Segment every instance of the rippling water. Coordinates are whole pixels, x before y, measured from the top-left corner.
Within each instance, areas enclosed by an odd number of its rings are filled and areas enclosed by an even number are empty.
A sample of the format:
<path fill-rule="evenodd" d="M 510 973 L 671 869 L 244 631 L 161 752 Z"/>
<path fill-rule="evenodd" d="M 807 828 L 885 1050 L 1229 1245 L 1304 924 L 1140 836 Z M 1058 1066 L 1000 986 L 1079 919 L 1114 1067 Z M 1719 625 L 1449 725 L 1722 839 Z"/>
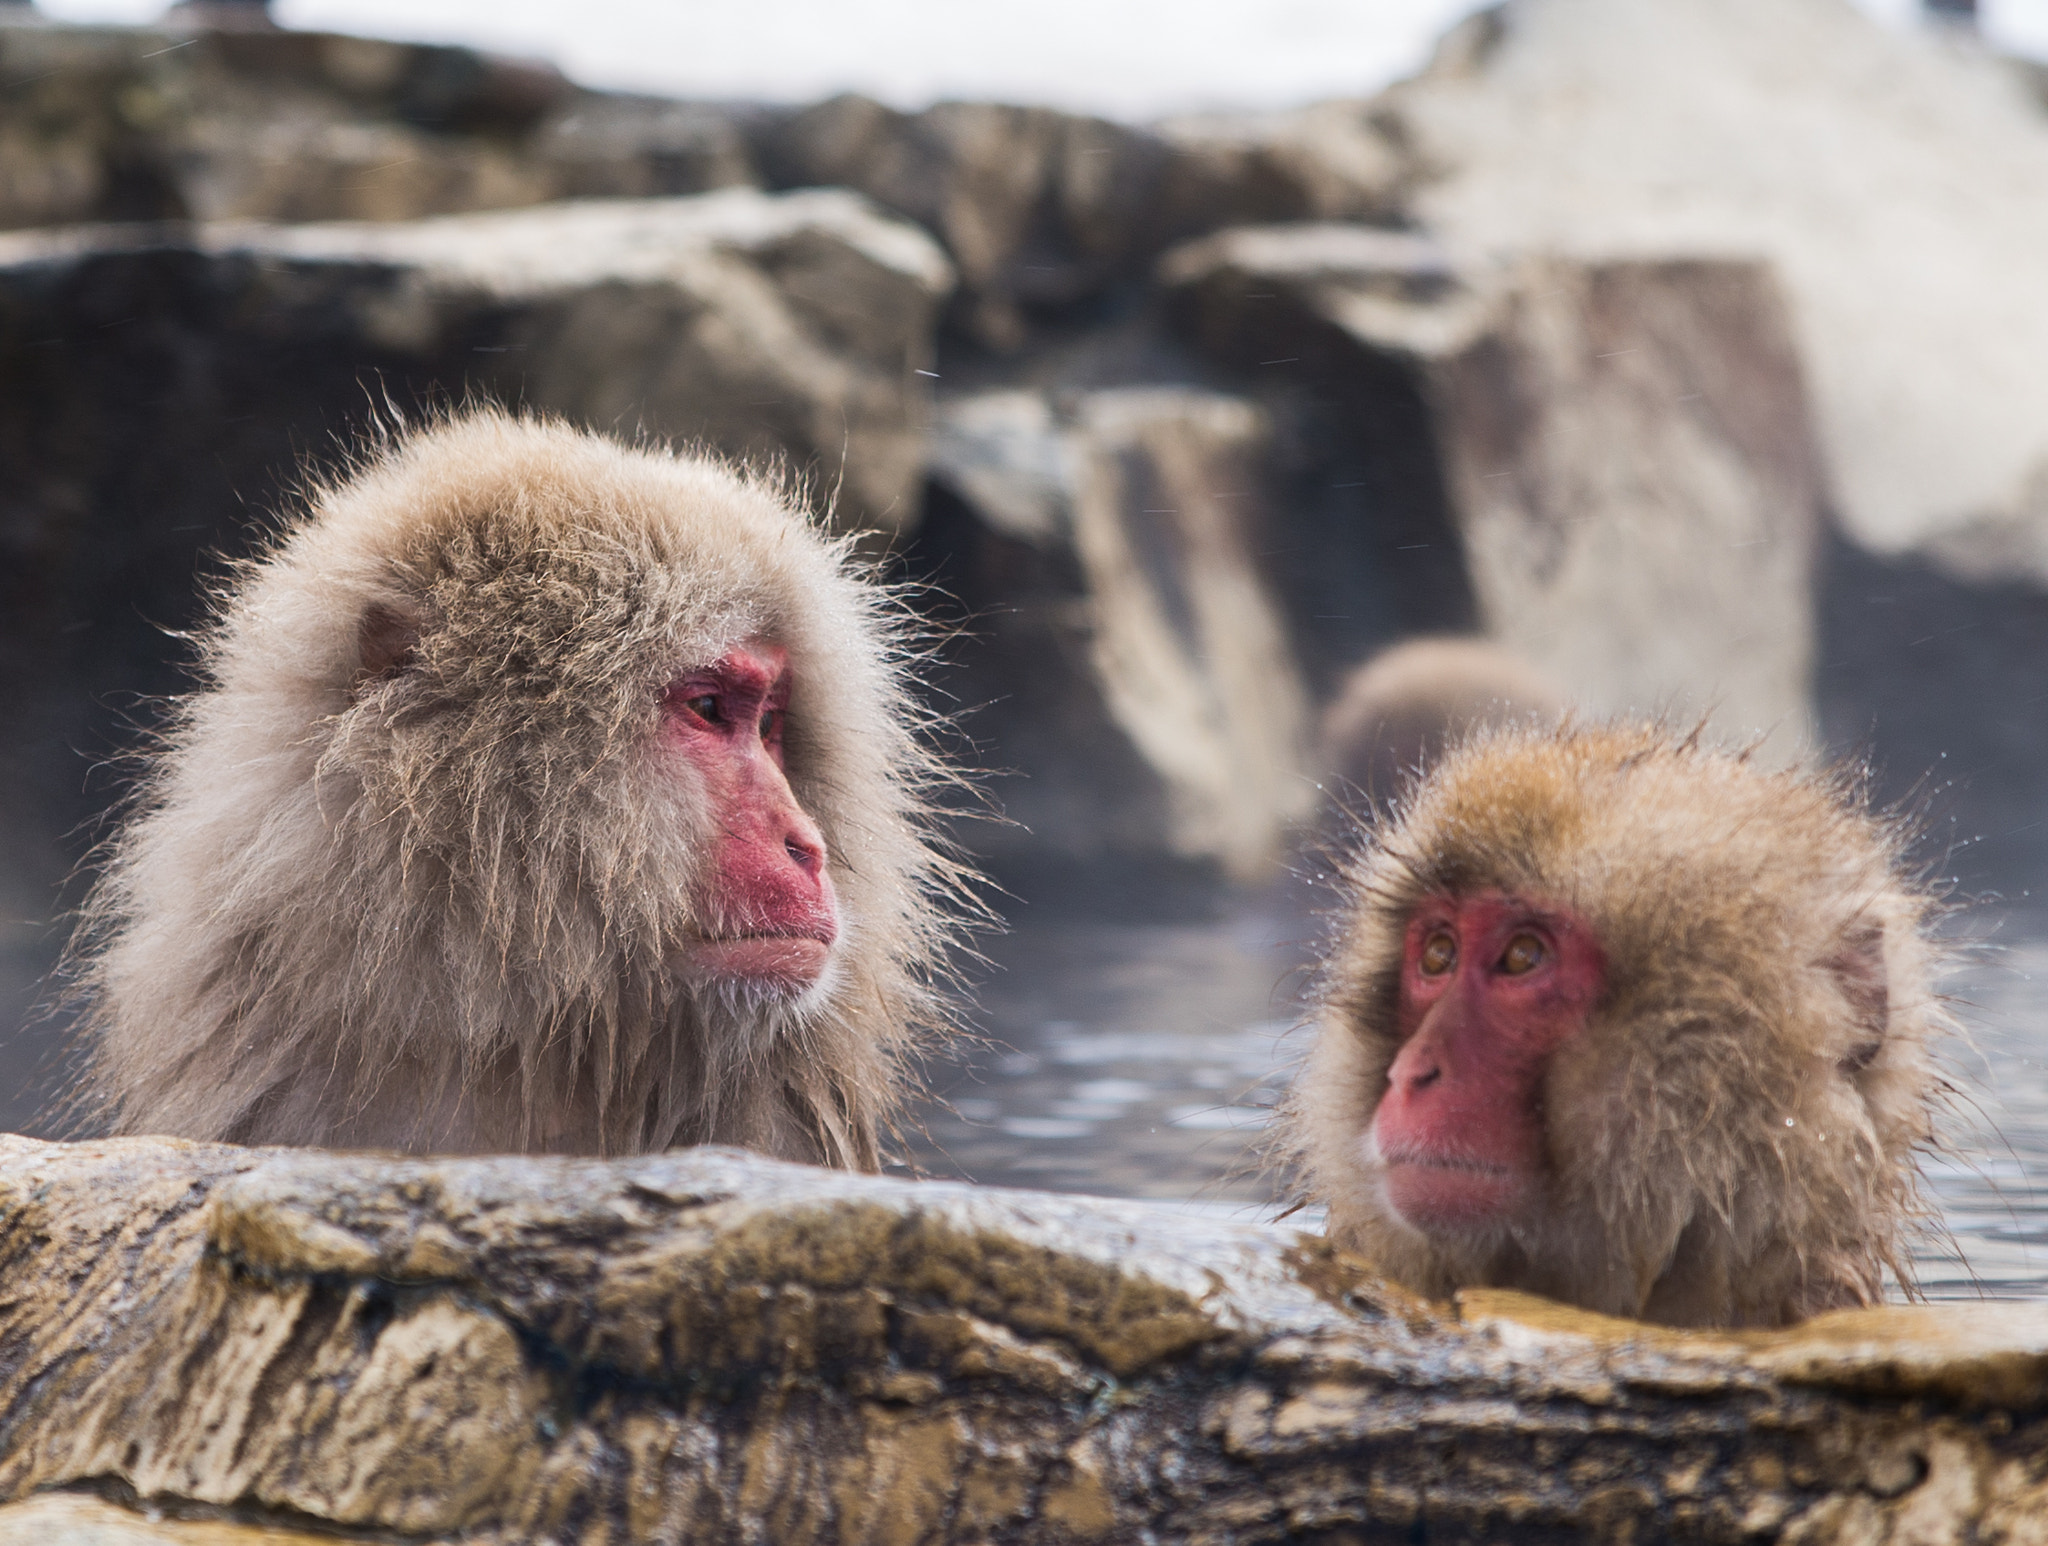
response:
<path fill-rule="evenodd" d="M 1947 1134 L 1950 1147 L 1925 1167 L 1952 1247 L 1935 1242 L 1918 1253 L 1923 1286 L 1932 1299 L 2048 1297 L 2048 918 L 2011 918 L 1973 964 L 1948 982 L 1966 1038 L 1947 1049 L 1944 1063 L 1958 1091 Z"/>
<path fill-rule="evenodd" d="M 1275 1191 L 1255 1165 L 1259 1144 L 1307 1039 L 1294 1017 L 1316 919 L 1247 906 L 1215 921 L 1142 924 L 1026 916 L 987 949 L 994 966 L 980 986 L 976 1025 L 988 1041 L 958 1064 L 940 1068 L 934 1082 L 943 1100 L 924 1115 L 930 1138 L 914 1155 L 925 1171 L 987 1183 L 1183 1201 L 1198 1208 L 1251 1219 L 1272 1214 Z"/>
<path fill-rule="evenodd" d="M 1029 913 L 988 950 L 995 966 L 979 987 L 977 1024 L 988 1044 L 935 1072 L 940 1100 L 923 1115 L 929 1133 L 913 1157 L 926 1172 L 995 1184 L 1178 1201 L 1192 1210 L 1256 1220 L 1277 1212 L 1276 1190 L 1257 1167 L 1258 1145 L 1308 1039 L 1297 1024 L 1297 1005 L 1317 920 L 1248 902 L 1220 918 L 1190 923 L 1091 922 Z M 1944 1061 L 1959 1091 L 1945 1153 L 1927 1163 L 1928 1178 L 1947 1238 L 1932 1238 L 1917 1256 L 1923 1289 L 1935 1299 L 2048 1297 L 2048 919 L 2011 918 L 1950 982 L 1968 1040 L 1944 1049 Z"/>

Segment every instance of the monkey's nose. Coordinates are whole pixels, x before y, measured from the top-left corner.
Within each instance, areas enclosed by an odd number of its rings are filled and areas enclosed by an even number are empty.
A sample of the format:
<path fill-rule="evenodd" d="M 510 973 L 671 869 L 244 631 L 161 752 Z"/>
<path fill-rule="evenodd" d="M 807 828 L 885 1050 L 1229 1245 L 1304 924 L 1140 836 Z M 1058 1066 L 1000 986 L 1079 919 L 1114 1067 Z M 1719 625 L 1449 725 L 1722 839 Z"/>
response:
<path fill-rule="evenodd" d="M 1442 1080 L 1445 1067 L 1440 1048 L 1426 1031 L 1413 1037 L 1400 1048 L 1387 1073 L 1389 1094 L 1403 1098 L 1418 1096 Z"/>
<path fill-rule="evenodd" d="M 783 848 L 790 861 L 806 875 L 815 879 L 822 873 L 826 863 L 826 845 L 822 834 L 808 814 L 792 801 L 783 813 Z"/>
<path fill-rule="evenodd" d="M 1411 1074 L 1408 1081 L 1410 1090 L 1419 1090 L 1427 1088 L 1437 1082 L 1441 1076 L 1441 1068 L 1433 1063 L 1428 1066 Z"/>

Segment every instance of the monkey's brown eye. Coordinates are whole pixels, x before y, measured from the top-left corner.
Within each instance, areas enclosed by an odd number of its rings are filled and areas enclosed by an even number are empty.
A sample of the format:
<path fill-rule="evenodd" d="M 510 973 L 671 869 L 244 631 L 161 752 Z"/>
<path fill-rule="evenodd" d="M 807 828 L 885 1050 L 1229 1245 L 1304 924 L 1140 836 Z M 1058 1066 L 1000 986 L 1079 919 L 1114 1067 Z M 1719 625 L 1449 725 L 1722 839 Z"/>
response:
<path fill-rule="evenodd" d="M 762 740 L 767 741 L 774 739 L 779 730 L 780 713 L 774 709 L 762 712 L 759 723 L 759 733 Z"/>
<path fill-rule="evenodd" d="M 1423 947 L 1419 959 L 1420 970 L 1426 975 L 1439 976 L 1451 970 L 1457 959 L 1457 947 L 1454 938 L 1447 932 L 1438 932 L 1430 937 Z"/>
<path fill-rule="evenodd" d="M 1500 961 L 1500 969 L 1509 975 L 1522 975 L 1534 969 L 1544 961 L 1546 952 L 1542 941 L 1532 934 L 1517 934 L 1508 942 Z"/>
<path fill-rule="evenodd" d="M 683 706 L 691 712 L 708 723 L 720 723 L 719 705 L 720 699 L 714 694 L 702 694 L 683 699 Z"/>

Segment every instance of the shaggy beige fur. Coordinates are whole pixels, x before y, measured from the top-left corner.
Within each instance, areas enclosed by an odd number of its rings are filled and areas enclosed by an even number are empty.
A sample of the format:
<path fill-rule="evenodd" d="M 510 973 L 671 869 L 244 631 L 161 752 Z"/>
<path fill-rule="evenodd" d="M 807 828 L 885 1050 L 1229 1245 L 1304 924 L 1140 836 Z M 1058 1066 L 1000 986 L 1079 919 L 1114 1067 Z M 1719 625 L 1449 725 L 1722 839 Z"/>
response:
<path fill-rule="evenodd" d="M 1328 1202 L 1331 1236 L 1409 1287 L 1436 1297 L 1473 1284 L 1527 1289 L 1605 1312 L 1683 1325 L 1770 1325 L 1881 1298 L 1884 1267 L 1911 1288 L 1903 1235 L 1919 1212 L 1916 1149 L 1932 1139 L 1932 1109 L 1942 1089 L 1928 1046 L 1947 1019 L 1932 986 L 1931 898 L 1902 874 L 1902 828 L 1870 813 L 1854 780 L 1763 768 L 1652 726 L 1484 731 L 1452 752 L 1398 810 L 1370 830 L 1347 875 L 1348 901 L 1320 989 L 1315 1046 L 1289 1112 L 1286 1143 L 1310 1194 Z M 1553 1055 L 1541 1084 L 1548 1168 L 1543 1204 L 1512 1226 L 1466 1242 L 1429 1240 L 1388 1206 L 1368 1133 L 1398 1047 L 1394 1026 L 1404 925 L 1420 898 L 1488 892 L 1562 904 L 1589 923 L 1609 963 L 1605 995 L 1581 1034 Z"/>
<path fill-rule="evenodd" d="M 93 1051 L 81 1103 L 115 1129 L 255 1143 L 620 1154 L 713 1140 L 840 1166 L 872 1168 L 912 1050 L 946 1015 L 934 982 L 964 878 L 924 835 L 923 798 L 944 772 L 928 750 L 904 678 L 906 616 L 770 485 L 705 459 L 622 447 L 566 428 L 485 412 L 440 424 L 373 454 L 347 481 L 313 490 L 307 515 L 232 589 L 204 643 L 204 688 L 183 702 L 126 826 L 110 844 L 73 955 Z M 697 791 L 646 768 L 664 685 L 754 635 L 785 646 L 795 675 L 784 743 L 790 787 L 824 833 L 841 906 L 842 932 L 824 978 L 796 1002 L 719 997 L 682 986 L 675 958 L 702 925 L 690 901 L 709 839 Z M 365 675 L 394 617 L 418 627 L 405 670 Z"/>

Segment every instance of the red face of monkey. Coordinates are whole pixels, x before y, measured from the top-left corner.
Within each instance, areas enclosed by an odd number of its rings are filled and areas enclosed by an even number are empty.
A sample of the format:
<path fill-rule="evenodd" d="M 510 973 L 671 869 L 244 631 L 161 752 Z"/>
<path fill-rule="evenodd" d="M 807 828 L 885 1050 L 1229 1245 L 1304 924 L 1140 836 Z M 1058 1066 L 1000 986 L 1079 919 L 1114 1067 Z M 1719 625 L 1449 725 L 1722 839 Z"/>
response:
<path fill-rule="evenodd" d="M 1461 1232 L 1506 1222 L 1534 1200 L 1545 1166 L 1543 1087 L 1548 1058 L 1581 1030 L 1602 989 L 1606 969 L 1598 945 L 1568 911 L 1489 894 L 1465 898 L 1432 897 L 1417 907 L 1404 935 L 1397 1024 L 1402 1039 L 1370 1132 L 1383 1166 L 1389 1204 L 1407 1223 L 1426 1233 Z"/>
<path fill-rule="evenodd" d="M 786 649 L 751 638 L 713 664 L 681 676 L 663 693 L 664 741 L 692 764 L 702 781 L 717 836 L 705 879 L 702 911 L 705 935 L 691 950 L 692 965 L 703 978 L 735 981 L 786 992 L 800 992 L 821 977 L 839 929 L 823 836 L 790 789 L 783 766 L 783 724 L 792 684 Z"/>

